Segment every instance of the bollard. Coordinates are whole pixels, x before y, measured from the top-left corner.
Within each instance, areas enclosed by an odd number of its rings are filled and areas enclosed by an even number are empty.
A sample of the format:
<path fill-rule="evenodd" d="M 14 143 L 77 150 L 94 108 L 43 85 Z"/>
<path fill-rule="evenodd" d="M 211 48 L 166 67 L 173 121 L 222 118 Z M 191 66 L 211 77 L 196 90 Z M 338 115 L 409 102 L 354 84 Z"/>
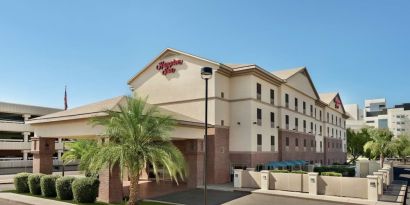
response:
<path fill-rule="evenodd" d="M 316 195 L 318 194 L 318 190 L 317 186 L 318 182 L 317 183 L 318 177 L 318 173 L 314 172 L 309 172 L 308 175 L 308 181 L 309 185 L 308 186 L 309 194 L 312 195 Z"/>
<path fill-rule="evenodd" d="M 261 189 L 264 190 L 269 190 L 269 184 L 270 172 L 266 170 L 264 170 L 260 172 L 261 174 Z"/>

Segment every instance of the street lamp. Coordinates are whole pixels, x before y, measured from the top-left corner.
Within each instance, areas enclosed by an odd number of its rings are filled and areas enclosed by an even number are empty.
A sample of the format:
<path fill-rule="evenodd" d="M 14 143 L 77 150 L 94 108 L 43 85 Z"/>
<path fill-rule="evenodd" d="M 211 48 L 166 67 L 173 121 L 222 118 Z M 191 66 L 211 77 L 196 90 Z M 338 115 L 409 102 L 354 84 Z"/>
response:
<path fill-rule="evenodd" d="M 204 156 L 204 173 L 203 171 L 204 177 L 204 204 L 207 205 L 207 159 L 207 151 L 208 153 L 207 144 L 207 138 L 208 120 L 207 116 L 208 110 L 208 80 L 212 78 L 212 68 L 208 67 L 203 67 L 201 70 L 201 78 L 205 80 L 205 127 L 204 146 L 205 151 Z"/>

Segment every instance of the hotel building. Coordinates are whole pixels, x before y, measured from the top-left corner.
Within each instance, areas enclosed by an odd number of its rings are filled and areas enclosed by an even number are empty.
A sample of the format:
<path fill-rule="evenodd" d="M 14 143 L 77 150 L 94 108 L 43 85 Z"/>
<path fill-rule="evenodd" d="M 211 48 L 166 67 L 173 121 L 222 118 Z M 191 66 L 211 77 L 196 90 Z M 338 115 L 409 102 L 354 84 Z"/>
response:
<path fill-rule="evenodd" d="M 178 123 L 176 128 L 171 135 L 173 142 L 182 152 L 187 160 L 190 175 L 187 180 L 187 184 L 194 187 L 202 184 L 203 168 L 203 135 L 205 83 L 201 78 L 200 71 L 202 67 L 212 67 L 214 75 L 209 81 L 209 97 L 208 120 L 211 127 L 208 132 L 209 154 L 208 175 L 209 183 L 227 183 L 234 167 L 254 167 L 274 161 L 303 160 L 309 163 L 318 163 L 323 164 L 342 163 L 346 162 L 346 138 L 345 121 L 347 117 L 339 93 L 318 93 L 306 67 L 270 72 L 254 64 L 224 64 L 172 49 L 166 49 L 127 82 L 134 94 L 144 97 L 148 95 L 148 102 L 159 107 L 164 112 L 173 115 Z M 104 115 L 103 110 L 112 109 L 124 101 L 124 97 L 115 98 L 40 117 L 29 121 L 34 128 L 37 143 L 33 150 L 35 154 L 34 170 L 38 172 L 49 172 L 47 161 L 52 151 L 46 151 L 41 148 L 47 141 L 57 137 L 72 138 L 80 138 L 101 137 L 102 127 L 91 127 L 88 122 L 88 118 Z M 102 187 L 116 187 L 111 182 L 103 181 Z"/>
<path fill-rule="evenodd" d="M 7 162 L 16 161 L 22 163 L 8 163 L 10 166 L 19 164 L 24 163 L 30 158 L 31 141 L 31 137 L 34 136 L 34 132 L 33 128 L 29 125 L 24 123 L 27 120 L 48 114 L 55 112 L 62 111 L 58 109 L 43 107 L 27 105 L 16 104 L 12 103 L 0 102 L 0 161 L 4 161 L 0 165 L 1 169 L 7 167 Z M 61 155 L 62 151 L 61 146 L 57 141 L 57 151 L 55 154 L 56 157 Z"/>

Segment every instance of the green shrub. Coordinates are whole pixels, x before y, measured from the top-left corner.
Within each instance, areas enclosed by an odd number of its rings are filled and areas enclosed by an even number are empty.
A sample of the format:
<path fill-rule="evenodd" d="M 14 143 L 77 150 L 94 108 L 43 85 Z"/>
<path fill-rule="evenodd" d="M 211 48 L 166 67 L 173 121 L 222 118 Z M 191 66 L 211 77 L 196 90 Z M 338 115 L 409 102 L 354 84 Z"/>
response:
<path fill-rule="evenodd" d="M 293 170 L 295 171 L 291 171 L 290 173 L 299 174 L 307 174 L 307 172 L 302 170 Z"/>
<path fill-rule="evenodd" d="M 342 174 L 341 173 L 333 172 L 322 172 L 321 175 L 324 176 L 329 176 L 342 177 Z"/>
<path fill-rule="evenodd" d="M 28 182 L 30 193 L 34 195 L 40 195 L 41 193 L 40 180 L 43 175 L 44 177 L 44 174 L 31 174 L 28 178 Z"/>
<path fill-rule="evenodd" d="M 42 196 L 49 197 L 55 197 L 56 195 L 56 185 L 55 187 L 56 181 L 59 177 L 60 176 L 54 175 L 46 175 L 41 177 L 40 182 L 41 192 Z"/>
<path fill-rule="evenodd" d="M 58 178 L 56 181 L 56 190 L 57 198 L 63 200 L 69 200 L 73 199 L 72 185 L 73 181 L 77 178 L 69 176 L 65 176 L 65 177 Z"/>
<path fill-rule="evenodd" d="M 271 170 L 272 173 L 289 173 L 289 171 L 287 170 Z"/>
<path fill-rule="evenodd" d="M 30 173 L 26 173 L 22 172 L 24 173 L 20 173 L 16 175 L 15 175 L 13 179 L 15 188 L 18 193 L 27 193 L 31 190 L 29 190 L 28 182 L 28 178 L 30 175 Z"/>
<path fill-rule="evenodd" d="M 98 179 L 90 177 L 87 177 L 83 178 L 76 178 L 72 184 L 72 189 L 73 193 L 74 201 L 80 203 L 91 203 L 95 202 L 97 195 L 98 195 L 99 181 Z"/>
<path fill-rule="evenodd" d="M 324 166 L 320 167 L 316 167 L 314 168 L 314 172 L 318 172 L 319 174 L 323 172 L 335 172 L 340 173 L 344 176 L 350 177 L 354 177 L 355 175 L 355 169 L 354 167 L 340 166 Z"/>

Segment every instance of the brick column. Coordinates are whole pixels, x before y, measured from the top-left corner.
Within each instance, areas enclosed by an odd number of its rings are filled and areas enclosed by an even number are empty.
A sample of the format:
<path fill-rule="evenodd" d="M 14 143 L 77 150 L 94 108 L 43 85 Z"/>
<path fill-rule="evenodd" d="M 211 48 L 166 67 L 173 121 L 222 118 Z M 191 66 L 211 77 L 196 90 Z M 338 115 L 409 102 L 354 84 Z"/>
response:
<path fill-rule="evenodd" d="M 122 202 L 123 196 L 123 186 L 121 176 L 121 171 L 119 165 L 114 165 L 111 171 L 108 167 L 99 173 L 99 177 L 100 183 L 99 188 L 98 201 L 104 202 L 107 203 L 118 203 Z"/>
<path fill-rule="evenodd" d="M 32 140 L 31 148 L 31 152 L 33 155 L 33 173 L 37 173 L 50 174 L 52 173 L 52 169 L 53 163 L 52 156 L 55 151 L 55 142 L 54 144 L 55 139 L 53 138 L 49 138 L 33 137 Z"/>

